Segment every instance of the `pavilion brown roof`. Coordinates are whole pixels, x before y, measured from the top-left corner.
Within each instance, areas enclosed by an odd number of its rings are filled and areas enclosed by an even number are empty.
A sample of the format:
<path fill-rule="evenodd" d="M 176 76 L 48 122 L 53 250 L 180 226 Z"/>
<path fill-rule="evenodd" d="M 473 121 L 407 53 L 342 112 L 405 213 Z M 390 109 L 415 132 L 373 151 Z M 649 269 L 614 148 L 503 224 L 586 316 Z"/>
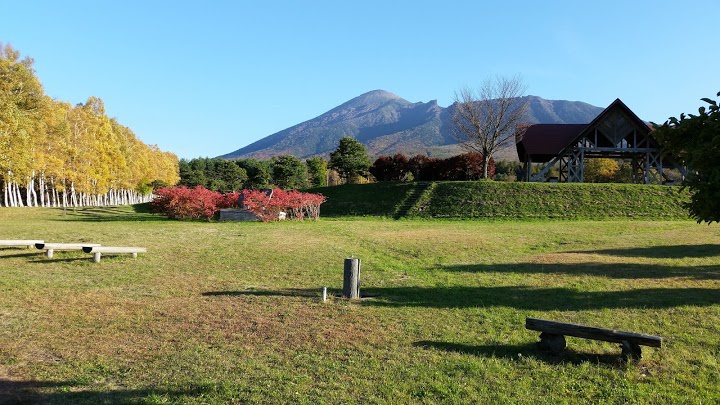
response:
<path fill-rule="evenodd" d="M 556 156 L 578 136 L 589 124 L 534 124 L 520 129 L 518 141 L 516 145 L 519 157 L 523 161 L 528 160 L 524 157 L 529 155 L 532 162 L 548 162 Z"/>

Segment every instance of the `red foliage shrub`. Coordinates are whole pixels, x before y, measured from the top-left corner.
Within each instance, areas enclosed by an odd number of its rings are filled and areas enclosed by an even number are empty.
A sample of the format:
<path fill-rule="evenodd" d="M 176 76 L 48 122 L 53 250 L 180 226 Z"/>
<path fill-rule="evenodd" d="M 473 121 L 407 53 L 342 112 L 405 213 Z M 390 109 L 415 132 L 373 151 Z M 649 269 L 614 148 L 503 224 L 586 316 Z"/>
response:
<path fill-rule="evenodd" d="M 239 192 L 232 192 L 220 195 L 218 199 L 216 204 L 218 209 L 229 208 L 238 208 L 239 196 L 243 193 Z"/>
<path fill-rule="evenodd" d="M 184 186 L 180 187 L 164 187 L 160 188 L 155 191 L 156 197 L 150 204 L 152 212 L 161 213 L 173 219 L 198 219 L 209 220 L 213 218 L 218 209 L 218 203 L 224 198 L 220 193 L 208 190 L 201 186 L 197 186 L 191 189 Z"/>
<path fill-rule="evenodd" d="M 280 212 L 286 212 L 287 217 L 302 220 L 307 217 L 316 220 L 319 216 L 320 205 L 327 199 L 320 194 L 304 193 L 297 191 L 285 191 L 277 188 L 269 195 L 261 190 L 244 190 L 242 191 L 245 208 L 256 215 L 263 222 L 278 220 Z"/>
<path fill-rule="evenodd" d="M 256 215 L 263 222 L 278 220 L 280 212 L 286 212 L 288 217 L 301 220 L 305 218 L 318 219 L 320 206 L 327 198 L 319 194 L 305 193 L 294 191 L 284 191 L 280 189 L 274 189 L 271 195 L 259 190 L 246 190 L 224 194 L 208 190 L 201 186 L 197 186 L 191 189 L 184 186 L 179 187 L 165 187 L 155 190 L 156 197 L 150 204 L 152 212 L 163 214 L 173 219 L 196 219 L 211 220 L 220 209 L 237 207 L 240 195 L 242 194 L 245 208 Z"/>
<path fill-rule="evenodd" d="M 411 158 L 406 164 L 407 170 L 412 174 L 415 181 L 459 180 L 461 181 L 482 179 L 482 166 L 484 158 L 481 154 L 473 152 L 466 153 L 444 159 L 432 158 L 421 155 L 417 155 Z M 390 157 L 384 160 L 376 163 L 383 169 L 383 173 L 389 173 L 390 169 Z M 488 163 L 488 178 L 494 178 L 496 170 L 494 161 L 491 157 Z M 380 181 L 388 181 L 390 177 L 380 176 L 382 177 L 375 176 Z"/>
<path fill-rule="evenodd" d="M 410 171 L 408 158 L 404 154 L 398 153 L 392 157 L 384 156 L 379 157 L 369 169 L 370 173 L 375 177 L 377 181 L 402 181 L 406 179 L 407 175 Z"/>

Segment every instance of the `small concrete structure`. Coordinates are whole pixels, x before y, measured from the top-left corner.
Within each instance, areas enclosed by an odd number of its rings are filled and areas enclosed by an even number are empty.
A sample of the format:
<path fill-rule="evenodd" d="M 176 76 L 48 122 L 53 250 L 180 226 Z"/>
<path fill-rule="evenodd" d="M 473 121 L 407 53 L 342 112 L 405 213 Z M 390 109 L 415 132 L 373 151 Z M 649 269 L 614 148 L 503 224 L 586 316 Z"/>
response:
<path fill-rule="evenodd" d="M 222 221 L 258 221 L 258 217 L 252 213 L 247 210 L 239 209 L 220 209 L 220 213 L 219 220 Z"/>
<path fill-rule="evenodd" d="M 55 250 L 83 250 L 84 247 L 90 247 L 101 246 L 100 244 L 82 243 L 36 243 L 35 247 L 40 250 L 45 250 L 47 258 L 52 258 Z"/>
<path fill-rule="evenodd" d="M 220 209 L 219 221 L 242 221 L 246 222 L 253 221 L 260 221 L 257 215 L 247 210 L 241 209 Z M 282 211 L 278 213 L 278 220 L 285 220 L 288 214 Z"/>

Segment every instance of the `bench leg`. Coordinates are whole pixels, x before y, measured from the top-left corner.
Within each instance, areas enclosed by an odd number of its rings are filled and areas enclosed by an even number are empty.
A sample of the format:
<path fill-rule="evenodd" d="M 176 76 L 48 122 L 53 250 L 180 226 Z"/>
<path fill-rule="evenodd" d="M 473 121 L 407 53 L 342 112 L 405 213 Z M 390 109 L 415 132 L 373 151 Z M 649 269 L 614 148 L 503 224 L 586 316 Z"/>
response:
<path fill-rule="evenodd" d="M 46 255 L 49 259 L 53 258 L 53 249 L 47 249 L 46 251 Z"/>
<path fill-rule="evenodd" d="M 622 355 L 624 358 L 634 360 L 636 361 L 641 359 L 642 355 L 642 351 L 641 346 L 635 343 L 626 340 L 621 343 Z"/>
<path fill-rule="evenodd" d="M 93 254 L 93 258 L 95 263 L 99 263 L 102 255 L 100 252 L 96 252 Z"/>
<path fill-rule="evenodd" d="M 545 332 L 540 333 L 540 342 L 538 342 L 538 346 L 541 350 L 545 350 L 550 352 L 553 354 L 559 354 L 566 346 L 566 341 L 564 336 Z"/>
<path fill-rule="evenodd" d="M 133 252 L 132 255 L 133 258 L 137 258 L 138 254 L 135 252 Z"/>

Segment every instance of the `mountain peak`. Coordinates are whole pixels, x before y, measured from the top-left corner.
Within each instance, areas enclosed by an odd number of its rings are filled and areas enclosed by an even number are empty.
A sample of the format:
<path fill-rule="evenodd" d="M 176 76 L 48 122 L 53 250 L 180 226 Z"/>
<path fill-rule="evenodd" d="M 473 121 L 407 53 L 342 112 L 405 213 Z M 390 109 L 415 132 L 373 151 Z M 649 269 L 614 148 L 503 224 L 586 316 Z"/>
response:
<path fill-rule="evenodd" d="M 399 96 L 393 93 L 383 90 L 380 89 L 367 92 L 350 100 L 351 103 L 371 104 L 382 103 L 389 101 L 395 100 L 399 101 L 408 102 Z"/>
<path fill-rule="evenodd" d="M 326 155 L 333 151 L 343 136 L 351 136 L 365 144 L 371 155 L 391 155 L 395 153 L 437 155 L 460 154 L 461 150 L 452 134 L 452 106 L 445 108 L 438 106 L 437 101 L 412 103 L 390 92 L 383 90 L 373 90 L 356 97 L 315 118 L 285 129 L 221 157 L 228 158 L 254 157 L 264 159 L 289 153 L 300 158 L 318 155 Z M 524 121 L 528 123 L 588 123 L 604 109 L 584 103 L 559 100 L 548 100 L 535 96 L 524 96 L 530 105 Z"/>

